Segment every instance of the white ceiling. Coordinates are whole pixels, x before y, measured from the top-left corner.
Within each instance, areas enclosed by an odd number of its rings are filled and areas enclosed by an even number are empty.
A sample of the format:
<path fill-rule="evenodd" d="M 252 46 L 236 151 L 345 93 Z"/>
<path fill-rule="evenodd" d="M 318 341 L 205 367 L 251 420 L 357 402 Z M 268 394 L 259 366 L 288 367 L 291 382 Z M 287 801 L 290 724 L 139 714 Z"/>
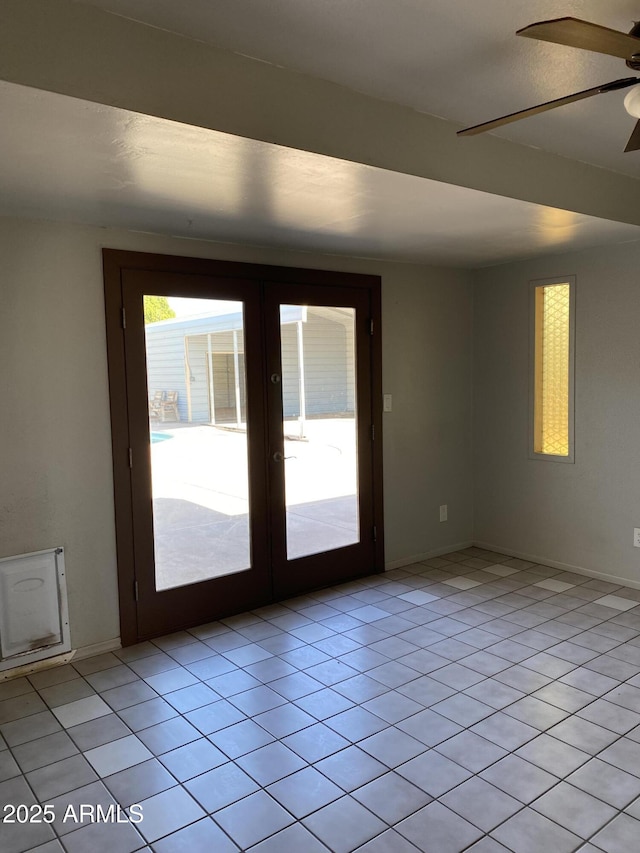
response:
<path fill-rule="evenodd" d="M 639 228 L 359 164 L 243 138 L 0 81 L 0 214 L 81 222 L 181 236 L 377 258 L 473 267 L 523 258 L 541 253 L 639 239 Z"/>
<path fill-rule="evenodd" d="M 640 239 L 638 226 L 614 222 L 259 141 L 0 81 L 0 214 L 56 219 L 198 238 L 367 257 L 471 267 L 494 264 L 539 254 Z M 90 5 L 318 77 L 467 125 L 630 73 L 620 60 L 512 37 L 514 30 L 534 20 L 571 14 L 628 31 L 638 0 L 584 0 L 517 2 L 505 0 L 180 0 L 73 0 L 80 5 Z M 640 153 L 620 154 L 633 123 L 621 107 L 622 93 L 612 93 L 509 126 L 501 133 L 519 142 L 640 177 Z"/>
<path fill-rule="evenodd" d="M 514 36 L 515 31 L 532 22 L 571 15 L 626 32 L 640 16 L 640 0 L 449 0 L 243 0 L 80 0 L 85 3 L 262 60 L 329 80 L 373 96 L 400 103 L 467 126 L 619 78 L 635 76 L 620 59 Z M 622 153 L 635 122 L 622 109 L 623 91 L 599 96 L 513 124 L 494 132 L 508 139 L 640 178 L 640 152 Z"/>

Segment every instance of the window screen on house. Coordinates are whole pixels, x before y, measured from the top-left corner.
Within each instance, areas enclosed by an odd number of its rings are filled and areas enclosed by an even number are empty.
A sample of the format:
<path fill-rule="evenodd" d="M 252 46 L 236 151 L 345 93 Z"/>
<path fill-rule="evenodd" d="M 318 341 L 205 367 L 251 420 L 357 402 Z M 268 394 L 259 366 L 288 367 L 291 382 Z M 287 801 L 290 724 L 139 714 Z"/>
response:
<path fill-rule="evenodd" d="M 534 324 L 533 347 L 533 454 L 572 461 L 573 453 L 572 441 L 573 425 L 573 282 L 568 280 L 540 283 L 536 282 L 533 288 L 533 320 Z"/>

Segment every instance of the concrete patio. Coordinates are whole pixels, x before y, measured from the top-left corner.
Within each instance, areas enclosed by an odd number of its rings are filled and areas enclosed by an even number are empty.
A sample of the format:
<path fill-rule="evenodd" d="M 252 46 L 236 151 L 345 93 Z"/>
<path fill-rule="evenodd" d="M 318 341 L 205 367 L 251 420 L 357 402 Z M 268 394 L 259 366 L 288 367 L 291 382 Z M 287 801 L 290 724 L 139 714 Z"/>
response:
<path fill-rule="evenodd" d="M 154 520 L 157 587 L 163 589 L 188 584 L 247 569 L 250 565 L 248 482 L 246 433 L 242 430 L 195 424 L 153 422 L 151 428 Z M 289 559 L 345 546 L 359 540 L 356 488 L 357 476 L 355 418 L 335 418 L 306 421 L 303 439 L 297 438 L 299 427 L 298 420 L 285 422 L 285 438 L 287 550 Z"/>

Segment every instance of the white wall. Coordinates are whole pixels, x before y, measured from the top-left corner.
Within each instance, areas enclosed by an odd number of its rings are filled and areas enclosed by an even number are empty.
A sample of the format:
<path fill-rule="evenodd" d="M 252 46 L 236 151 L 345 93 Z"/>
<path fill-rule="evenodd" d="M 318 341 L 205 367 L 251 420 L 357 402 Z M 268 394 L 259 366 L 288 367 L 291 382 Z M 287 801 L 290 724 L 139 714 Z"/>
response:
<path fill-rule="evenodd" d="M 472 283 L 468 273 L 423 267 L 191 241 L 90 227 L 0 218 L 0 256 L 3 262 L 0 322 L 0 454 L 0 557 L 61 545 L 65 546 L 72 641 L 74 648 L 107 641 L 119 634 L 110 436 L 101 257 L 103 247 L 379 274 L 383 276 L 383 368 L 385 392 L 394 394 L 394 411 L 384 419 L 386 561 L 395 562 L 446 548 L 471 539 L 471 349 Z M 448 502 L 451 521 L 438 523 L 438 505 Z"/>
<path fill-rule="evenodd" d="M 496 267 L 477 273 L 475 292 L 474 420 L 475 496 L 474 539 L 506 551 L 528 555 L 639 583 L 640 579 L 640 551 L 632 546 L 633 527 L 640 527 L 640 280 L 640 242 Z M 576 274 L 576 350 L 575 465 L 528 459 L 529 280 Z"/>
<path fill-rule="evenodd" d="M 484 135 L 471 141 L 454 138 L 457 124 L 397 103 L 377 99 L 325 80 L 235 53 L 72 0 L 2 0 L 0 7 L 0 79 L 138 113 L 309 152 L 500 195 L 574 211 L 616 221 L 640 224 L 639 183 L 635 178 L 492 135 Z"/>

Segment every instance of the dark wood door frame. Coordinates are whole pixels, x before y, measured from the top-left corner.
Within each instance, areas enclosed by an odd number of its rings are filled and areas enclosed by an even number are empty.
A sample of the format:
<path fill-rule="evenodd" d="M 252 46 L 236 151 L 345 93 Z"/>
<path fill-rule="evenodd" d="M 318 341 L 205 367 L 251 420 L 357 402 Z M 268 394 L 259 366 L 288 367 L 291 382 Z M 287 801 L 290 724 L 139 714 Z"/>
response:
<path fill-rule="evenodd" d="M 372 478 L 369 484 L 373 519 L 377 534 L 372 551 L 372 565 L 359 575 L 382 571 L 384 567 L 382 464 L 382 396 L 381 367 L 382 359 L 380 329 L 381 314 L 380 277 L 358 274 L 159 255 L 108 249 L 103 249 L 103 258 L 105 289 L 106 331 L 109 376 L 115 503 L 115 516 L 121 635 L 122 645 L 129 645 L 143 639 L 137 624 L 135 557 L 133 522 L 133 499 L 129 453 L 131 443 L 127 406 L 122 402 L 127 400 L 127 368 L 123 327 L 123 282 L 128 271 L 145 271 L 158 274 L 169 273 L 190 276 L 286 285 L 320 285 L 326 287 L 367 289 L 369 295 L 370 317 L 368 321 L 374 331 L 370 347 L 371 395 L 374 403 L 371 407 L 375 441 L 370 442 Z M 253 606 L 272 600 L 273 591 L 260 590 Z M 231 614 L 216 611 L 214 606 L 207 614 L 207 621 Z M 264 460 L 268 458 L 269 448 L 264 447 Z M 333 579 L 327 577 L 327 584 L 336 583 Z"/>
<path fill-rule="evenodd" d="M 350 574 L 350 567 L 362 559 L 363 548 L 368 549 L 370 562 L 374 565 L 377 534 L 371 499 L 373 480 L 369 455 L 373 453 L 372 440 L 372 417 L 370 345 L 373 339 L 370 333 L 371 311 L 370 290 L 342 286 L 324 287 L 275 283 L 265 294 L 265 313 L 271 316 L 271 327 L 278 326 L 277 317 L 280 304 L 297 304 L 299 300 L 308 306 L 355 307 L 355 356 L 356 374 L 354 378 L 357 394 L 357 430 L 359 521 L 361 540 L 352 545 L 333 550 L 329 566 L 324 551 L 287 561 L 286 546 L 285 517 L 278 508 L 285 505 L 285 468 L 283 463 L 271 463 L 270 485 L 273 494 L 271 528 L 278 533 L 273 539 L 272 555 L 274 567 L 274 593 L 277 598 L 294 595 L 314 587 L 336 583 Z M 277 437 L 278 446 L 270 447 L 270 454 L 281 447 L 283 418 L 281 385 L 268 385 L 268 411 L 270 436 Z M 282 374 L 281 353 L 280 346 L 269 346 L 266 367 L 267 374 Z"/>
<path fill-rule="evenodd" d="M 268 557 L 269 536 L 268 521 L 264 509 L 268 504 L 268 473 L 265 461 L 264 439 L 266 431 L 264 416 L 263 363 L 259 282 L 248 279 L 184 275 L 154 270 L 122 270 L 123 300 L 126 313 L 127 405 L 129 416 L 129 444 L 133 463 L 130 467 L 131 499 L 134 516 L 134 562 L 137 567 L 154 566 L 154 527 L 149 508 L 153 505 L 149 443 L 147 379 L 143 310 L 144 294 L 169 295 L 177 289 L 190 296 L 204 298 L 215 293 L 215 299 L 243 301 L 248 402 L 252 416 L 247 435 L 248 468 L 252 472 L 249 500 L 250 541 L 257 546 L 252 551 L 251 566 L 242 572 L 234 572 L 195 584 L 186 584 L 156 595 L 155 579 L 149 571 L 136 572 L 135 591 L 141 601 L 137 609 L 137 631 L 139 639 L 162 635 L 170 624 L 171 630 L 211 621 L 211 599 L 219 602 L 220 612 L 230 612 L 242 605 L 249 609 L 261 606 L 271 599 L 272 588 Z M 177 613 L 186 615 L 183 623 Z"/>

